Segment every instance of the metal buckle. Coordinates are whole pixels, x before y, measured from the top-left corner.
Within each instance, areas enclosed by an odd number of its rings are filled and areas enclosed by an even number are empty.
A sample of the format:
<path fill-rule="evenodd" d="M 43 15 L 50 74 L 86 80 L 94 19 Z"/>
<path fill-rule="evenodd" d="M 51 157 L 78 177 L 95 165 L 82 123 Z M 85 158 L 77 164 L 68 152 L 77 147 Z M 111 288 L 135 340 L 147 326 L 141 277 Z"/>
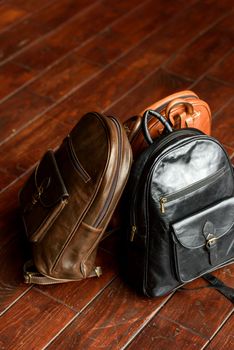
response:
<path fill-rule="evenodd" d="M 25 283 L 28 284 L 32 283 L 31 282 L 31 273 L 28 272 L 24 274 Z"/>
<path fill-rule="evenodd" d="M 216 238 L 211 234 L 210 233 L 207 237 L 206 247 L 209 248 L 215 244 L 217 240 L 217 238 Z"/>
<path fill-rule="evenodd" d="M 102 268 L 99 266 L 95 267 L 95 270 L 94 270 L 98 278 L 99 277 L 102 275 Z"/>

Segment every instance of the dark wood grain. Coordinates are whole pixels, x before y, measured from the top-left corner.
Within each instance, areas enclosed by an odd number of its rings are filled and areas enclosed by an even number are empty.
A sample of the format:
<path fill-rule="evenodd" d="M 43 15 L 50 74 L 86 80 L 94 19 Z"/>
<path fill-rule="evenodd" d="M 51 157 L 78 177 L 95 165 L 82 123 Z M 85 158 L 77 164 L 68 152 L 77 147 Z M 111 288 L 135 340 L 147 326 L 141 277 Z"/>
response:
<path fill-rule="evenodd" d="M 103 64 L 107 64 L 113 61 L 120 55 L 127 51 L 132 47 L 136 45 L 147 36 L 150 36 L 150 33 L 156 32 L 168 22 L 170 21 L 170 17 L 175 13 L 181 11 L 181 4 L 185 7 L 191 6 L 191 1 L 189 5 L 183 1 L 167 1 L 167 7 L 163 0 L 158 0 L 157 3 L 153 0 L 149 0 L 142 4 L 135 9 L 135 11 L 131 11 L 128 16 L 126 16 L 107 28 L 99 34 L 91 41 L 84 46 L 80 48 L 78 52 L 81 56 L 98 63 Z"/>
<path fill-rule="evenodd" d="M 234 140 L 233 136 L 234 132 L 234 125 L 233 121 L 231 117 L 234 106 L 234 99 L 232 99 L 226 106 L 226 107 L 219 112 L 216 116 L 213 122 L 212 129 L 212 133 L 219 141 L 228 146 L 232 148 L 234 148 Z"/>
<path fill-rule="evenodd" d="M 146 38 L 144 42 L 136 48 L 135 52 L 130 52 L 123 62 L 127 65 L 135 62 L 136 67 L 141 68 L 147 66 L 149 70 L 154 69 L 155 64 L 166 64 L 166 60 L 170 60 L 170 57 L 174 57 L 178 50 L 179 50 L 189 42 L 194 36 L 196 37 L 198 33 L 204 31 L 212 25 L 216 23 L 218 19 L 222 17 L 225 14 L 223 12 L 229 13 L 229 8 L 227 11 L 227 5 L 226 1 L 217 3 L 215 0 L 210 0 L 206 1 L 201 1 L 197 2 L 188 8 L 185 8 L 183 12 L 174 15 L 169 22 L 164 25 L 159 31 Z M 201 21 L 201 12 L 206 14 Z M 189 62 L 187 62 L 188 66 Z"/>
<path fill-rule="evenodd" d="M 8 0 L 7 2 L 11 4 L 16 5 L 16 6 L 26 10 L 30 12 L 34 12 L 44 7 L 44 6 L 48 6 L 49 3 L 56 1 L 57 0 L 39 0 L 41 1 L 30 0 L 24 1 L 26 0 Z"/>
<path fill-rule="evenodd" d="M 64 56 L 64 61 L 59 60 L 60 63 L 53 62 L 53 56 L 51 61 L 49 61 L 51 69 L 44 75 L 40 79 L 39 85 L 42 85 L 42 90 L 45 95 L 44 85 L 54 86 L 53 94 L 59 90 L 59 86 L 55 86 L 61 78 L 60 87 L 66 78 L 66 80 L 72 79 L 74 84 L 77 78 L 77 70 L 81 75 L 80 79 L 87 79 L 83 74 L 84 59 L 81 58 L 83 51 L 91 50 L 87 58 L 91 67 L 90 59 L 94 62 L 100 62 L 98 58 L 98 52 L 103 52 L 107 49 L 106 56 L 108 51 L 112 46 L 115 50 L 110 54 L 113 59 L 118 57 L 124 50 L 129 50 L 129 45 L 135 43 L 143 37 L 147 31 L 145 27 L 143 26 L 142 30 L 137 30 L 127 31 L 124 42 L 122 40 L 122 33 L 116 33 L 115 41 L 113 35 L 115 34 L 109 25 L 107 29 L 102 31 L 98 38 L 95 36 L 91 40 L 87 40 L 87 45 L 82 44 L 82 46 L 75 52 Z M 2 79 L 2 83 L 0 93 L 0 98 L 5 97 L 10 93 L 11 93 L 23 83 L 29 83 L 29 81 L 39 75 L 40 71 L 30 68 L 27 61 L 27 65 L 23 64 L 17 64 L 7 63 L 0 68 L 0 75 L 1 71 L 4 76 L 0 76 Z M 130 9 L 130 14 L 127 12 L 118 18 L 115 27 L 123 26 L 124 23 L 129 23 L 129 20 L 137 20 L 139 17 L 138 5 L 135 11 Z M 148 6 L 146 11 L 141 14 L 141 21 L 143 24 L 146 19 L 150 19 L 149 12 L 150 8 Z M 104 41 L 98 39 L 106 37 L 106 33 L 115 45 L 109 45 Z M 48 52 L 47 52 L 46 60 L 42 57 L 44 65 L 50 57 Z M 140 5 L 140 9 L 145 8 L 145 4 Z M 53 76 L 53 72 L 57 75 L 61 75 L 56 78 Z M 84 30 L 82 26 L 79 32 Z M 36 58 L 40 61 L 40 56 Z M 173 11 L 172 10 L 169 6 L 169 11 Z M 34 48 L 33 50 L 33 55 L 35 55 Z M 96 66 L 93 62 L 92 66 Z M 127 45 L 124 44 L 126 41 Z M 45 64 L 43 67 L 46 68 Z M 126 39 L 127 36 L 129 40 Z M 69 86 L 69 81 L 67 85 Z"/>
<path fill-rule="evenodd" d="M 1 82 L 0 89 L 0 99 L 1 99 L 12 93 L 14 91 L 20 88 L 23 84 L 27 82 L 34 77 L 35 73 L 31 71 L 32 70 L 26 67 L 20 66 L 11 62 L 10 62 L 3 65 L 5 66 L 0 66 L 0 78 Z"/>
<path fill-rule="evenodd" d="M 152 63 L 150 65 L 147 59 L 149 59 L 148 55 L 148 51 L 144 47 L 145 52 L 143 57 L 138 55 L 137 60 L 135 57 L 135 52 L 140 50 L 135 50 L 125 57 L 117 62 L 120 65 L 127 65 L 129 68 L 129 61 L 131 58 L 131 64 L 133 69 L 135 68 L 140 70 L 142 73 L 146 74 L 159 65 L 165 60 L 168 54 L 161 52 L 161 54 L 158 53 L 156 49 L 155 54 L 157 53 L 157 58 L 152 59 L 150 60 L 154 63 L 154 67 L 152 67 Z M 63 71 L 65 65 L 69 63 L 69 58 L 66 63 L 58 64 L 51 73 L 45 74 L 45 78 L 48 82 L 53 81 L 53 74 L 56 74 L 59 70 Z M 31 89 L 36 88 L 37 84 L 44 86 L 47 82 L 44 82 L 43 78 L 39 81 L 32 85 Z M 59 81 L 55 76 L 55 81 L 51 83 L 52 87 L 56 88 L 56 82 L 58 85 Z M 27 119 L 27 113 L 22 113 L 22 117 L 25 123 Z M 71 68 L 70 73 L 67 79 L 72 76 L 72 70 Z M 20 118 L 16 120 L 21 124 L 22 123 Z M 16 103 L 9 102 L 12 106 Z M 30 118 L 34 117 L 30 113 Z M 150 45 L 152 51 L 152 42 Z M 166 32 L 167 36 L 170 33 Z M 165 33 L 159 33 L 159 35 Z M 52 75 L 50 80 L 50 74 Z M 60 91 L 56 91 L 57 94 Z M 63 80 L 60 84 L 62 85 Z M 156 42 L 158 43 L 158 38 Z M 16 126 L 15 130 L 17 128 L 17 124 Z M 149 41 L 146 42 L 149 44 Z M 40 106 L 43 108 L 43 105 Z M 3 108 L 5 108 L 4 106 L 3 104 Z M 144 65 L 141 64 L 144 63 Z M 30 103 L 29 106 L 30 109 Z M 195 18 L 196 20 L 196 15 Z M 170 30 L 170 25 L 169 28 Z M 35 57 L 35 52 L 34 55 Z M 144 61 L 143 59 L 144 56 Z M 62 77 L 62 72 L 61 75 Z M 145 46 L 145 42 L 144 45 Z"/>
<path fill-rule="evenodd" d="M 171 349 L 169 350 L 195 349 L 197 350 L 202 348 L 208 341 L 204 338 L 177 323 L 171 321 L 160 316 L 156 315 L 143 330 L 139 335 L 135 337 L 133 341 L 128 348 L 130 350 L 143 350 L 141 349 L 153 350 L 157 349 L 164 350 Z"/>
<path fill-rule="evenodd" d="M 1 116 L 0 123 L 0 143 L 6 138 L 10 136 L 15 134 L 23 125 L 29 121 L 34 118 L 52 104 L 53 100 L 49 98 L 37 95 L 33 93 L 30 88 L 26 88 L 20 92 L 16 95 L 12 96 L 12 98 L 6 100 L 4 103 L 0 104 L 0 112 Z"/>
<path fill-rule="evenodd" d="M 123 345 L 127 343 L 141 327 L 155 315 L 165 302 L 166 298 L 160 298 L 153 300 L 137 296 L 133 291 L 128 288 L 120 279 L 117 279 L 106 288 L 103 293 L 88 306 L 82 313 L 55 341 L 48 349 L 97 349 L 101 347 L 108 349 L 121 349 Z"/>
<path fill-rule="evenodd" d="M 32 289 L 15 304 L 11 308 L 8 312 L 3 315 L 0 320 L 0 345 L 2 349 L 14 350 L 17 343 L 17 349 L 42 349 L 47 343 L 53 337 L 74 317 L 75 313 L 74 311 L 35 290 Z"/>
<path fill-rule="evenodd" d="M 150 15 L 155 4 L 156 2 L 152 1 L 141 4 L 131 11 L 118 19 L 112 26 L 109 26 L 91 40 L 88 40 L 86 45 L 82 45 L 75 54 L 71 54 L 61 65 L 57 63 L 55 70 L 57 73 L 64 70 L 64 66 L 69 65 L 74 58 L 79 60 L 79 56 L 83 57 L 103 65 L 109 63 L 138 43 L 142 39 L 151 32 L 156 30 L 164 25 L 165 21 L 169 21 L 171 14 L 180 9 L 184 1 L 181 0 L 177 2 L 171 1 L 167 7 L 164 6 L 164 1 L 160 1 L 157 5 L 157 11 L 155 11 L 155 17 L 151 17 Z M 0 92 L 0 98 L 5 96 L 10 93 L 11 93 L 23 83 L 28 82 L 37 75 L 38 71 L 29 67 L 29 63 L 27 61 L 27 66 L 24 64 L 17 66 L 10 64 L 8 69 L 7 64 L 0 68 L 4 75 L 2 80 L 2 84 Z M 43 64 L 45 64 L 50 56 L 47 51 L 47 58 L 39 56 L 37 56 L 37 60 L 43 59 Z M 41 82 L 48 83 L 48 74 L 46 74 Z M 73 74 L 67 75 L 67 77 L 76 77 Z M 157 21 L 157 16 L 160 16 L 161 21 Z M 130 25 L 134 20 L 135 26 Z M 47 61 L 51 65 L 53 61 Z M 74 61 L 70 64 L 74 66 Z M 35 55 L 34 48 L 33 50 L 33 55 Z M 16 57 L 15 62 L 19 61 Z M 49 77 L 50 82 L 52 78 Z M 26 50 L 25 54 L 28 54 Z M 124 41 L 123 38 L 123 32 L 124 36 Z"/>
<path fill-rule="evenodd" d="M 205 349 L 208 350 L 229 350 L 234 348 L 234 315 L 232 315 L 226 322 L 222 328 L 220 329 L 218 333 Z"/>
<path fill-rule="evenodd" d="M 5 3 L 1 4 L 0 2 L 0 11 L 1 15 L 0 20 L 0 32 L 4 29 L 5 29 L 12 24 L 14 24 L 21 19 L 25 17 L 28 13 L 28 12 L 21 8 L 10 4 Z"/>
<path fill-rule="evenodd" d="M 80 311 L 96 297 L 116 276 L 118 272 L 116 257 L 113 256 L 100 249 L 99 248 L 98 254 L 96 260 L 96 265 L 102 267 L 103 275 L 98 278 L 96 277 L 77 282 L 66 283 L 61 286 L 61 285 L 42 286 L 38 287 L 45 294 L 54 298 L 58 300 L 66 305 L 71 307 L 78 312 Z"/>
<path fill-rule="evenodd" d="M 168 73 L 161 69 L 152 74 L 146 79 L 141 82 L 133 89 L 127 94 L 120 99 L 105 111 L 108 114 L 112 114 L 118 116 L 123 121 L 127 119 L 131 116 L 138 114 L 144 110 L 148 106 L 165 97 L 170 94 L 187 88 L 189 84 L 185 79 L 173 75 Z"/>
<path fill-rule="evenodd" d="M 23 230 L 22 221 L 21 223 L 18 207 L 18 192 L 26 179 L 26 175 L 25 177 L 16 181 L 14 185 L 2 193 L 0 195 L 0 267 L 1 265 L 0 274 L 0 314 L 6 311 L 6 309 L 26 292 L 30 286 L 23 284 L 23 265 L 29 256 L 29 250 Z"/>
<path fill-rule="evenodd" d="M 53 120 L 47 115 L 40 118 L 34 123 L 32 127 L 25 129 L 16 136 L 13 143 L 9 142 L 1 146 L 1 166 L 5 171 L 9 178 L 10 177 L 12 181 L 21 175 L 40 159 L 45 151 L 50 148 L 54 148 L 61 143 L 63 138 L 69 132 L 70 128 L 61 123 L 55 119 Z M 14 160 L 10 161 L 10 154 L 5 152 L 5 151 L 14 153 L 17 156 Z M 2 180 L 3 189 L 8 183 L 3 183 L 4 178 Z M 27 144 L 25 141 L 27 138 Z"/>
<path fill-rule="evenodd" d="M 118 20 L 120 16 L 131 10 L 135 6 L 139 4 L 140 0 L 132 0 L 126 1 L 122 0 L 115 2 L 108 0 L 104 0 L 94 4 L 90 9 L 86 10 L 84 14 L 77 16 L 63 27 L 54 32 L 39 43 L 37 43 L 31 48 L 19 55 L 15 59 L 16 62 L 30 67 L 35 70 L 40 71 L 49 65 L 61 56 L 66 54 L 73 49 L 84 44 L 91 36 L 96 36 L 98 32 L 109 26 L 114 20 Z"/>
<path fill-rule="evenodd" d="M 183 326 L 192 330 L 203 337 L 210 338 L 214 332 L 218 329 L 219 326 L 233 310 L 233 304 L 220 293 L 212 288 L 205 288 L 194 290 L 196 288 L 207 285 L 207 282 L 200 279 L 186 286 L 186 288 L 191 288 L 192 290 L 179 291 L 175 293 L 172 300 L 168 302 L 166 306 L 161 310 L 160 315 L 173 321 Z"/>
<path fill-rule="evenodd" d="M 193 79 L 197 78 L 208 70 L 221 56 L 226 54 L 230 49 L 234 40 L 234 32 L 232 26 L 234 18 L 234 14 L 232 13 L 227 17 L 225 18 L 210 29 L 200 36 L 189 45 L 179 52 L 171 62 L 166 66 L 169 70 L 177 74 Z M 201 57 L 203 58 L 201 61 Z"/>
<path fill-rule="evenodd" d="M 233 87 L 234 83 L 234 64 L 233 66 L 234 58 L 234 51 L 232 51 L 227 55 L 226 55 L 224 59 L 213 67 L 210 71 L 209 74 L 212 78 L 231 84 Z"/>
<path fill-rule="evenodd" d="M 0 43 L 1 49 L 0 60 L 4 61 L 17 52 L 31 43 L 39 37 L 46 34 L 60 25 L 70 18 L 74 17 L 78 13 L 90 4 L 84 0 L 62 0 L 58 2 L 54 2 L 32 15 L 29 20 L 21 22 L 13 28 L 12 28 L 10 32 L 5 32 L 0 35 Z"/>
<path fill-rule="evenodd" d="M 213 118 L 214 118 L 217 113 L 233 98 L 234 91 L 234 87 L 228 86 L 220 82 L 218 82 L 208 77 L 204 77 L 204 78 L 200 80 L 194 84 L 191 85 L 191 89 L 192 89 L 203 99 L 208 103 L 211 109 L 212 114 Z"/>

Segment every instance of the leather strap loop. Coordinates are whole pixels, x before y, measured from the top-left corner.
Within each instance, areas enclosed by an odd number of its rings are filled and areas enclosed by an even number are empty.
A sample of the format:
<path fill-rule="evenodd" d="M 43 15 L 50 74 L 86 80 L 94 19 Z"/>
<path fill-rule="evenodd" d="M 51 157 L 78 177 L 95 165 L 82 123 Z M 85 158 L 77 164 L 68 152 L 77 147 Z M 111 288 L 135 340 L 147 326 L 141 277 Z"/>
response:
<path fill-rule="evenodd" d="M 142 120 L 142 131 L 144 136 L 146 140 L 149 145 L 153 143 L 153 141 L 150 135 L 150 133 L 148 129 L 148 120 L 150 115 L 154 116 L 157 119 L 163 124 L 168 132 L 172 132 L 173 130 L 171 126 L 167 120 L 159 113 L 153 110 L 148 110 L 144 112 Z"/>

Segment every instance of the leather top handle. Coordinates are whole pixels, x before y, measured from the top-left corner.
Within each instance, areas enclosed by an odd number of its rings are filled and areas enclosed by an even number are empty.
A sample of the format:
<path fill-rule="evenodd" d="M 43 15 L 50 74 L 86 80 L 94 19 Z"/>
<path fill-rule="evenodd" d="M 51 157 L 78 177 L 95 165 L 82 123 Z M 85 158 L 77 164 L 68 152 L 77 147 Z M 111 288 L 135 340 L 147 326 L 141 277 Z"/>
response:
<path fill-rule="evenodd" d="M 153 110 L 148 110 L 143 114 L 142 123 L 142 131 L 144 136 L 146 140 L 149 145 L 153 143 L 153 141 L 150 135 L 150 133 L 148 129 L 148 120 L 150 115 L 151 115 L 158 119 L 165 127 L 168 132 L 172 132 L 173 130 L 171 126 L 167 120 L 159 113 Z"/>
<path fill-rule="evenodd" d="M 185 108 L 186 113 L 193 117 L 194 112 L 194 108 L 192 104 L 190 102 L 183 100 L 185 99 L 179 99 L 179 98 L 171 101 L 167 106 L 165 111 L 165 115 L 167 119 L 169 119 L 172 123 L 172 120 L 170 118 L 170 114 L 173 108 L 174 108 L 180 105 L 185 107 Z"/>
<path fill-rule="evenodd" d="M 128 138 L 130 142 L 132 141 L 134 137 L 137 133 L 141 126 L 141 117 L 137 115 L 130 118 L 126 121 L 125 121 L 123 125 L 126 132 L 128 136 Z"/>

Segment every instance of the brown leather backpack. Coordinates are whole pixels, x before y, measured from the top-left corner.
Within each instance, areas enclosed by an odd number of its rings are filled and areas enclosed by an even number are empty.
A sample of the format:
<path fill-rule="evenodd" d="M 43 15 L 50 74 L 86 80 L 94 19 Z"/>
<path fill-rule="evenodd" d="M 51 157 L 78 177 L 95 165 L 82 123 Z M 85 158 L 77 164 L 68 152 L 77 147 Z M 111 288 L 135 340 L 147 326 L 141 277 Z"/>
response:
<path fill-rule="evenodd" d="M 132 160 L 132 151 L 125 130 L 116 118 L 103 116 L 97 113 L 88 113 L 82 118 L 63 142 L 55 153 L 51 150 L 47 151 L 31 176 L 26 182 L 19 195 L 25 229 L 28 238 L 31 243 L 33 260 L 36 271 L 31 271 L 31 262 L 25 265 L 25 282 L 30 283 L 47 284 L 77 280 L 101 274 L 101 268 L 95 266 L 95 259 L 98 245 L 109 221 L 118 202 L 128 178 Z"/>
<path fill-rule="evenodd" d="M 149 109 L 157 111 L 169 121 L 174 129 L 189 127 L 197 128 L 210 136 L 211 130 L 211 112 L 207 103 L 199 98 L 193 91 L 185 90 L 170 95 L 146 108 L 139 116 L 135 116 L 126 121 L 124 125 L 129 137 L 131 143 L 134 159 L 148 146 L 141 131 L 141 119 L 145 111 Z M 148 128 L 152 139 L 155 139 L 163 133 L 164 127 L 159 121 L 152 117 L 149 121 Z"/>

